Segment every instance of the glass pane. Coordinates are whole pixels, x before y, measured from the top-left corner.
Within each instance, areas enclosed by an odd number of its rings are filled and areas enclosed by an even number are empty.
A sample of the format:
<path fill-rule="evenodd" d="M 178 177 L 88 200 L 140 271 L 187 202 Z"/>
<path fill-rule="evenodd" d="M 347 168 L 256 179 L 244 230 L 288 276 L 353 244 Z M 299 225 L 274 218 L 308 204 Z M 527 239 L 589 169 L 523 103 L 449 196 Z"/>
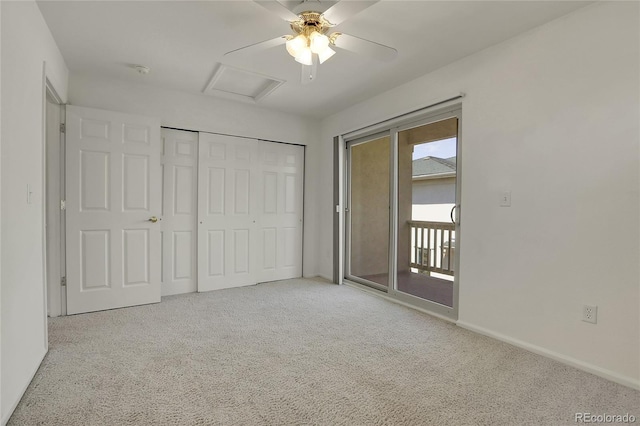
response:
<path fill-rule="evenodd" d="M 350 203 L 349 207 L 350 217 L 350 275 L 383 285 L 388 286 L 389 279 L 390 197 L 389 189 L 390 173 L 390 138 L 386 136 L 372 141 L 352 146 L 350 150 Z"/>
<path fill-rule="evenodd" d="M 424 299 L 453 308 L 453 284 L 455 269 L 455 225 L 451 220 L 452 210 L 456 204 L 457 134 L 457 118 L 452 118 L 398 132 L 398 163 L 399 167 L 398 196 L 398 255 L 397 290 Z"/>

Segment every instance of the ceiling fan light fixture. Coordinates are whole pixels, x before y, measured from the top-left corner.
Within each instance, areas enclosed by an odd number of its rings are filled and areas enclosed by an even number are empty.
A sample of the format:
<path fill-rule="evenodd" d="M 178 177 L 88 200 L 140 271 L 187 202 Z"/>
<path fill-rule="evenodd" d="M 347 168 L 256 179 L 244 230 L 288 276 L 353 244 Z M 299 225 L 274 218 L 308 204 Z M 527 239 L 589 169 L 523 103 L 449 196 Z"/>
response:
<path fill-rule="evenodd" d="M 336 53 L 334 50 L 327 46 L 323 51 L 318 54 L 318 56 L 320 64 L 324 63 L 324 62 L 330 58 Z"/>
<path fill-rule="evenodd" d="M 291 39 L 286 42 L 286 48 L 288 53 L 295 58 L 300 55 L 303 49 L 307 48 L 307 41 L 306 37 L 302 34 L 301 34 Z"/>
<path fill-rule="evenodd" d="M 322 64 L 335 55 L 334 46 L 385 61 L 391 61 L 397 57 L 398 51 L 391 47 L 359 37 L 332 31 L 333 27 L 339 25 L 348 18 L 378 2 L 380 0 L 364 1 L 358 1 L 338 0 L 334 1 L 316 0 L 297 0 L 293 2 L 278 0 L 253 0 L 258 4 L 270 11 L 275 13 L 287 22 L 293 32 L 273 39 L 253 44 L 225 53 L 225 55 L 231 54 L 241 51 L 255 51 L 286 44 L 286 50 L 297 62 L 302 64 L 302 82 L 309 82 L 315 79 L 318 64 Z M 300 3 L 292 10 L 285 3 Z M 308 67 L 312 68 L 311 72 Z"/>
<path fill-rule="evenodd" d="M 313 64 L 312 53 L 311 49 L 309 47 L 305 47 L 299 51 L 297 56 L 295 56 L 295 60 L 300 63 L 304 65 L 309 65 L 309 66 Z"/>
<path fill-rule="evenodd" d="M 329 47 L 329 39 L 327 36 L 316 31 L 314 31 L 309 35 L 310 43 L 310 48 L 313 53 L 320 54 L 324 51 Z"/>

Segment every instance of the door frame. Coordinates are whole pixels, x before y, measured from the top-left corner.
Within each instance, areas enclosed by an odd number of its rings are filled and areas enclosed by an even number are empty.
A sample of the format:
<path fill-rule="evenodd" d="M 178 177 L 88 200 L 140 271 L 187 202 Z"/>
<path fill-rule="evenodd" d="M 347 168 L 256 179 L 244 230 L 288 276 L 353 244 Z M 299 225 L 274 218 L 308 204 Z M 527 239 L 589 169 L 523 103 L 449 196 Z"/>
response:
<path fill-rule="evenodd" d="M 351 274 L 351 240 L 352 234 L 351 229 L 352 221 L 352 217 L 350 209 L 351 205 L 351 172 L 352 148 L 361 145 L 376 141 L 383 138 L 388 137 L 390 149 L 389 151 L 390 173 L 393 173 L 393 139 L 392 130 L 387 130 L 354 139 L 345 142 L 344 173 L 345 178 L 344 195 L 345 244 L 344 247 L 344 277 L 350 281 L 365 285 L 386 292 L 392 285 L 391 278 L 386 286 Z M 391 183 L 389 189 L 389 197 L 390 205 L 393 205 L 392 197 L 394 193 Z M 389 243 L 392 244 L 392 229 L 389 227 Z M 391 208 L 389 220 L 391 224 L 393 212 Z M 392 271 L 392 267 L 390 264 L 388 268 L 390 278 Z M 389 248 L 389 254 L 391 254 L 391 248 Z"/>
<path fill-rule="evenodd" d="M 54 237 L 54 244 L 60 249 L 60 276 L 51 279 L 47 266 L 49 253 L 48 246 L 51 242 L 47 235 L 48 204 L 52 202 L 59 206 L 64 197 L 65 192 L 64 179 L 65 136 L 61 126 L 59 134 L 60 162 L 59 192 L 60 200 L 49 200 L 47 196 L 47 185 L 49 181 L 48 175 L 49 171 L 47 157 L 47 125 L 48 121 L 47 110 L 48 95 L 60 108 L 60 126 L 65 124 L 65 103 L 48 76 L 46 61 L 43 66 L 42 117 L 42 183 L 42 234 L 44 305 L 45 331 L 45 348 L 48 348 L 48 316 L 54 317 L 66 314 L 66 287 L 62 285 L 66 266 L 65 212 L 61 207 L 59 221 L 60 233 Z M 59 299 L 49 304 L 49 292 L 59 292 Z"/>
<path fill-rule="evenodd" d="M 334 283 L 339 284 L 347 283 L 362 286 L 362 281 L 354 280 L 347 276 L 348 238 L 347 240 L 348 225 L 347 214 L 349 189 L 348 184 L 349 162 L 348 147 L 351 142 L 367 139 L 387 131 L 391 138 L 391 198 L 389 264 L 390 284 L 386 290 L 367 284 L 367 288 L 382 290 L 384 295 L 400 302 L 451 320 L 456 321 L 458 317 L 460 257 L 461 250 L 460 233 L 462 182 L 461 166 L 462 150 L 462 102 L 459 100 L 465 96 L 461 94 L 426 107 L 334 138 L 335 147 L 334 152 L 334 201 L 335 205 L 334 230 Z M 452 308 L 396 291 L 397 249 L 398 166 L 397 162 L 398 150 L 398 132 L 407 129 L 453 117 L 457 117 L 458 121 L 456 176 L 456 249 L 457 255 L 454 261 L 455 271 L 453 289 L 453 304 Z"/>

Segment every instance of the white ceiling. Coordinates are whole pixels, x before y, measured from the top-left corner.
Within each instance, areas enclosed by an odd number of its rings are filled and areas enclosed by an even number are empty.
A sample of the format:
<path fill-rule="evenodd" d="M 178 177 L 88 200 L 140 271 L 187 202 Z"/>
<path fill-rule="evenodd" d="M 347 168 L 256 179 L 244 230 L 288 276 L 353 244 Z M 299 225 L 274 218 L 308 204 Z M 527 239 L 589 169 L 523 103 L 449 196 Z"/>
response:
<path fill-rule="evenodd" d="M 286 82 L 258 103 L 265 107 L 308 116 L 323 117 L 502 41 L 584 6 L 590 2 L 565 1 L 380 1 L 338 26 L 336 30 L 398 48 L 398 57 L 391 63 L 379 62 L 342 50 L 319 67 L 317 80 L 307 86 L 300 83 L 300 67 L 281 46 L 250 55 L 222 56 L 226 52 L 250 44 L 291 33 L 288 23 L 250 0 L 231 1 L 40 1 L 39 6 L 72 73 L 85 73 L 201 94 L 220 63 L 270 76 Z M 145 77 L 130 68 L 130 64 L 144 64 L 152 69 Z M 297 2 L 283 1 L 291 9 Z"/>

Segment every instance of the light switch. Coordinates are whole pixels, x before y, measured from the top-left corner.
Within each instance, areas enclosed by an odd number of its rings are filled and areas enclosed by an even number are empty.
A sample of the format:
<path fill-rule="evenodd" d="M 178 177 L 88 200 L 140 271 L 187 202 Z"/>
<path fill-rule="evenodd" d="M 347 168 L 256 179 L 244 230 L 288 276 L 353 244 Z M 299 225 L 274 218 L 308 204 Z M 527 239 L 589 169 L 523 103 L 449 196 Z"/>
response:
<path fill-rule="evenodd" d="M 503 207 L 510 207 L 511 205 L 511 192 L 509 191 L 505 191 L 501 193 L 500 198 L 500 206 Z"/>

